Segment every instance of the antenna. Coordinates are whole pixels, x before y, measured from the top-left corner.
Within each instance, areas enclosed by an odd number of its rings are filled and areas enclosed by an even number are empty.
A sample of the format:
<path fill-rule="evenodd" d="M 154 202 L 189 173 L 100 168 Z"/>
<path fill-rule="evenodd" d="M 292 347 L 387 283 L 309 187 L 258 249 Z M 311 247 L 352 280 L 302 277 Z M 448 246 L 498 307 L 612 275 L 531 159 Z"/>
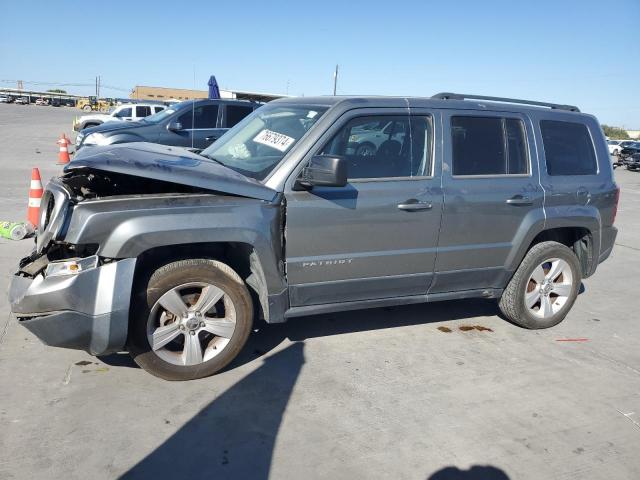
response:
<path fill-rule="evenodd" d="M 192 104 L 192 114 L 191 137 L 191 146 L 192 150 L 194 148 L 195 114 L 195 98 L 196 82 L 196 78 L 195 65 L 193 65 L 193 81 Z"/>
<path fill-rule="evenodd" d="M 334 74 L 334 79 L 333 96 L 335 96 L 336 95 L 337 87 L 338 74 L 339 70 L 339 66 L 337 63 L 336 66 Z"/>

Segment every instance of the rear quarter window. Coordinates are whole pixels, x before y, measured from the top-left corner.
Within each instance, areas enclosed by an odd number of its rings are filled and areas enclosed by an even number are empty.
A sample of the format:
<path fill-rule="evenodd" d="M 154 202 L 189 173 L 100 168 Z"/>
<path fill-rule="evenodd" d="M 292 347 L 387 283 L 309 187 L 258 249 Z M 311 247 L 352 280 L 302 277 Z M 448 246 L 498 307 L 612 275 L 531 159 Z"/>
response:
<path fill-rule="evenodd" d="M 597 161 L 593 143 L 587 127 L 583 123 L 559 121 L 541 120 L 540 125 L 548 174 L 552 176 L 571 175 L 593 175 L 597 173 Z"/>

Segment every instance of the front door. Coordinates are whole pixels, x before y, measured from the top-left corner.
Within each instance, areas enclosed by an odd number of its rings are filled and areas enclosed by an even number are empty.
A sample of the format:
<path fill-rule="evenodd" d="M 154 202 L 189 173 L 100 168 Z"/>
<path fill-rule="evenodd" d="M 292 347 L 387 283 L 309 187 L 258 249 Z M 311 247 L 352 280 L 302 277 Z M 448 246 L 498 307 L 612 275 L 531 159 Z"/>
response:
<path fill-rule="evenodd" d="M 543 205 L 544 193 L 539 181 L 539 176 L 530 121 L 519 113 L 464 111 L 443 113 L 444 137 L 444 154 L 443 183 L 445 200 L 436 266 L 436 278 L 429 293 L 437 293 L 492 288 L 502 288 L 510 276 L 507 265 L 517 246 L 524 241 L 523 236 L 535 222 L 544 220 Z"/>
<path fill-rule="evenodd" d="M 212 105 L 202 105 L 191 108 L 185 109 L 183 113 L 177 117 L 176 121 L 180 123 L 182 128 L 181 130 L 173 131 L 167 130 L 165 134 L 166 138 L 164 144 L 204 149 L 225 132 L 218 129 L 220 112 L 217 104 Z"/>
<path fill-rule="evenodd" d="M 434 141 L 439 123 L 432 112 L 425 111 L 411 116 L 406 109 L 359 109 L 345 114 L 323 137 L 316 148 L 309 153 L 303 163 L 318 154 L 339 155 L 347 160 L 349 183 L 344 187 L 315 187 L 307 191 L 295 191 L 290 184 L 286 190 L 286 260 L 291 306 L 299 306 L 426 294 L 432 279 L 442 207 L 442 196 L 438 163 L 440 142 Z"/>

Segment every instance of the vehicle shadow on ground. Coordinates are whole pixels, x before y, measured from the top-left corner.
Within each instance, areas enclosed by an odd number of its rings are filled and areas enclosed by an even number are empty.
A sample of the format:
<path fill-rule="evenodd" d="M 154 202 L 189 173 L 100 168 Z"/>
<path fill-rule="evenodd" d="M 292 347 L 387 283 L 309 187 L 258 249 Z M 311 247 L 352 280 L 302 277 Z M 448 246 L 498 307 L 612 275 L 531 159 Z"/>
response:
<path fill-rule="evenodd" d="M 287 339 L 294 341 L 302 341 L 312 338 L 375 330 L 404 327 L 414 325 L 469 319 L 486 316 L 500 316 L 496 301 L 477 299 L 468 300 L 460 300 L 361 310 L 294 318 L 283 324 L 266 324 L 262 321 L 251 335 L 245 347 L 238 356 L 226 369 L 232 369 L 249 362 L 269 352 Z"/>
<path fill-rule="evenodd" d="M 428 480 L 509 480 L 510 477 L 502 470 L 496 467 L 490 466 L 484 466 L 474 465 L 468 470 L 461 470 L 457 467 L 451 466 L 442 469 L 434 473 L 426 479 Z"/>
<path fill-rule="evenodd" d="M 242 379 L 209 404 L 161 445 L 119 478 L 128 480 L 133 479 L 180 478 L 195 480 L 234 478 L 259 480 L 268 478 L 276 439 L 285 409 L 304 362 L 303 343 L 297 342 L 264 359 L 264 364 Z"/>

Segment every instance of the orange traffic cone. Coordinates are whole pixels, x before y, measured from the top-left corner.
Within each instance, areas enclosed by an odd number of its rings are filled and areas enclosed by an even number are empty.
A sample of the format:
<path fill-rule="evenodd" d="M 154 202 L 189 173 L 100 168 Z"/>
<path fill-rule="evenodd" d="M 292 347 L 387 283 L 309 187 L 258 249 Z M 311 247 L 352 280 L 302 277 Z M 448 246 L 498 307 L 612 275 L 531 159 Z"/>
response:
<path fill-rule="evenodd" d="M 31 182 L 29 194 L 27 218 L 28 222 L 35 228 L 38 224 L 41 199 L 43 194 L 43 188 L 40 173 L 38 168 L 32 168 Z"/>
<path fill-rule="evenodd" d="M 63 132 L 60 139 L 56 142 L 60 145 L 58 162 L 57 163 L 58 165 L 62 165 L 66 164 L 70 162 L 70 158 L 68 150 L 68 146 L 70 143 Z"/>

